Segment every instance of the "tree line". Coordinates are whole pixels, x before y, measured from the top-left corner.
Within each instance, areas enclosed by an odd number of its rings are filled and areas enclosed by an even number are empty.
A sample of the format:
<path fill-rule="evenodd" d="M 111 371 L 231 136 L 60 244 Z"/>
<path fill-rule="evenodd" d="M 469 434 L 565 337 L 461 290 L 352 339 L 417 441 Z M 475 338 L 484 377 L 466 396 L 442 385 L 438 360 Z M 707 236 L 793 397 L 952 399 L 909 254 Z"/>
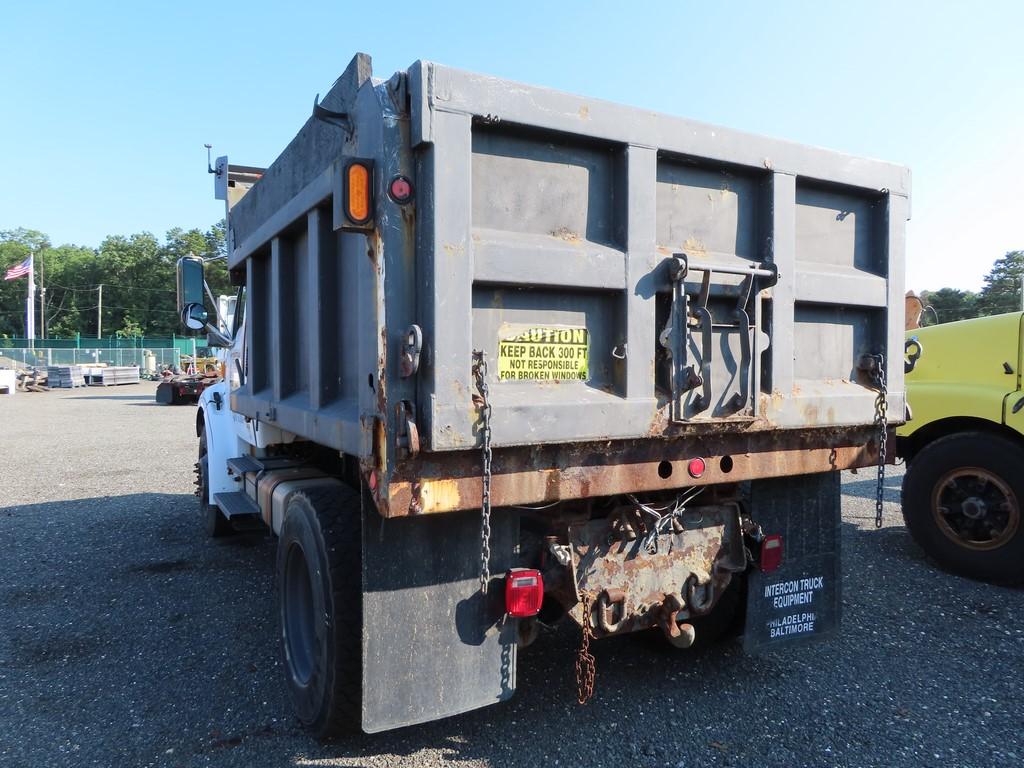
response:
<path fill-rule="evenodd" d="M 22 228 L 0 232 L 0 272 L 21 262 L 31 253 L 35 254 L 35 271 L 37 286 L 36 323 L 37 335 L 42 335 L 44 327 L 39 310 L 42 306 L 48 337 L 96 337 L 100 321 L 99 288 L 102 284 L 102 322 L 100 330 L 103 336 L 166 336 L 183 332 L 176 313 L 175 266 L 178 259 L 190 253 L 208 260 L 207 279 L 214 295 L 234 293 L 227 278 L 225 256 L 225 234 L 223 221 L 206 230 L 174 228 L 168 231 L 162 242 L 151 233 L 107 236 L 97 248 L 68 245 L 53 246 L 45 233 Z M 948 322 L 1021 310 L 1021 281 L 1024 276 L 1024 251 L 1015 249 L 996 261 L 978 293 L 949 287 L 921 292 L 922 303 L 935 311 L 925 313 L 925 323 Z M 26 278 L 0 282 L 0 338 L 24 336 Z M 46 288 L 44 304 L 39 284 Z"/>
<path fill-rule="evenodd" d="M 180 257 L 192 254 L 207 259 L 218 259 L 207 263 L 207 280 L 214 295 L 233 294 L 227 275 L 225 255 L 224 222 L 206 230 L 173 228 L 162 241 L 149 232 L 107 236 L 97 248 L 68 245 L 53 246 L 45 233 L 22 228 L 0 232 L 0 273 L 33 255 L 36 286 L 36 335 L 42 336 L 44 329 L 49 338 L 72 338 L 79 332 L 83 337 L 110 336 L 167 336 L 184 333 L 176 312 L 175 264 Z M 8 281 L 0 279 L 0 338 L 24 337 L 27 276 Z M 99 304 L 102 284 L 102 318 Z M 45 303 L 40 288 L 45 287 Z"/>
<path fill-rule="evenodd" d="M 932 291 L 923 291 L 920 297 L 925 307 L 930 307 L 934 312 L 926 312 L 923 319 L 926 324 L 942 323 L 1016 311 L 1022 309 L 1022 279 L 1024 275 L 1024 251 L 1014 249 L 996 261 L 984 280 L 983 288 L 978 292 L 947 287 Z"/>

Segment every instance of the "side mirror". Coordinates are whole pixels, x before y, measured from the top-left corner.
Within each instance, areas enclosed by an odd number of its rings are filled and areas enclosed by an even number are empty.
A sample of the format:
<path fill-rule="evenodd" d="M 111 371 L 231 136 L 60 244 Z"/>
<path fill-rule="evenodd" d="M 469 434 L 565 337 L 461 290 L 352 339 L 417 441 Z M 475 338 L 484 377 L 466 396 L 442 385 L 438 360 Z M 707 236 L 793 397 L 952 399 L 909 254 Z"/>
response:
<path fill-rule="evenodd" d="M 194 330 L 198 331 L 206 328 L 208 317 L 208 313 L 202 305 L 196 304 L 189 304 L 181 311 L 181 322 L 190 330 Z"/>
<path fill-rule="evenodd" d="M 205 298 L 205 290 L 204 269 L 202 259 L 192 256 L 179 258 L 177 265 L 177 307 L 182 323 L 191 330 L 203 330 L 206 326 L 208 319 L 208 313 L 204 306 Z"/>

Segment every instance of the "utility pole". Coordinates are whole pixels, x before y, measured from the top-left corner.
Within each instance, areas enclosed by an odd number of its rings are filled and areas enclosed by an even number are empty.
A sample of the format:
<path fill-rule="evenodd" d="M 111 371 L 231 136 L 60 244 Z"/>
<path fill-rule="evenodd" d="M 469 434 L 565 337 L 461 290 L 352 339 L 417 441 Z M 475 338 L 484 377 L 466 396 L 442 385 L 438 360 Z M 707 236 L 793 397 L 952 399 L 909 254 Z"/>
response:
<path fill-rule="evenodd" d="M 25 331 L 30 349 L 34 350 L 35 324 L 35 290 L 34 267 L 34 252 L 30 251 L 30 266 L 28 274 L 28 280 L 26 304 L 26 326 Z"/>
<path fill-rule="evenodd" d="M 97 318 L 97 339 L 102 338 L 102 284 L 99 284 L 98 289 L 98 305 L 97 309 L 98 311 Z"/>
<path fill-rule="evenodd" d="M 41 250 L 39 253 L 40 259 L 39 288 L 40 286 L 40 315 L 41 337 L 43 339 L 47 338 L 46 309 L 46 291 L 44 279 L 44 261 Z"/>

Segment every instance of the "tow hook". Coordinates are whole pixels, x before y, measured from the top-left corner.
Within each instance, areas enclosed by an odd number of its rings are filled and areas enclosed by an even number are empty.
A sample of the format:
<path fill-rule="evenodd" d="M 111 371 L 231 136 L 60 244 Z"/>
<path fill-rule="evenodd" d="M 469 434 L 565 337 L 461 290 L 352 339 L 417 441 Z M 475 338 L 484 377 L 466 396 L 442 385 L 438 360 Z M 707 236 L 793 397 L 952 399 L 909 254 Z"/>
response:
<path fill-rule="evenodd" d="M 685 586 L 687 597 L 687 601 L 693 614 L 702 615 L 710 610 L 714 602 L 714 585 L 709 575 L 702 579 L 696 575 L 691 575 L 687 580 Z"/>
<path fill-rule="evenodd" d="M 606 634 L 613 634 L 621 628 L 626 616 L 625 603 L 626 593 L 620 588 L 610 588 L 602 591 L 599 595 L 597 603 L 597 619 L 600 627 Z M 616 622 L 612 618 L 615 605 L 619 606 L 619 618 Z"/>
<path fill-rule="evenodd" d="M 677 623 L 676 618 L 677 614 L 684 607 L 681 598 L 674 594 L 665 596 L 665 601 L 661 604 L 659 623 L 668 641 L 675 647 L 683 649 L 691 647 L 695 640 L 695 630 L 691 623 Z"/>

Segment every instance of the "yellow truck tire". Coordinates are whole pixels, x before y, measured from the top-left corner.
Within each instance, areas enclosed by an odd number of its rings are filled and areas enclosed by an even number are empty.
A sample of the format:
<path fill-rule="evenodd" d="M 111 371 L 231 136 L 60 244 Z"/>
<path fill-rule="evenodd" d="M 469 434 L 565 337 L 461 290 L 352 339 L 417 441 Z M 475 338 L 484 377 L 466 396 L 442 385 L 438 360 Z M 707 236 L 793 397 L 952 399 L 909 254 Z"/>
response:
<path fill-rule="evenodd" d="M 948 435 L 926 445 L 913 458 L 905 475 L 902 494 L 903 515 L 908 529 L 916 543 L 945 569 L 972 578 L 1003 583 L 1024 582 L 1024 526 L 1021 519 L 1021 504 L 1024 499 L 1024 449 L 1016 442 L 989 432 L 971 431 Z"/>

